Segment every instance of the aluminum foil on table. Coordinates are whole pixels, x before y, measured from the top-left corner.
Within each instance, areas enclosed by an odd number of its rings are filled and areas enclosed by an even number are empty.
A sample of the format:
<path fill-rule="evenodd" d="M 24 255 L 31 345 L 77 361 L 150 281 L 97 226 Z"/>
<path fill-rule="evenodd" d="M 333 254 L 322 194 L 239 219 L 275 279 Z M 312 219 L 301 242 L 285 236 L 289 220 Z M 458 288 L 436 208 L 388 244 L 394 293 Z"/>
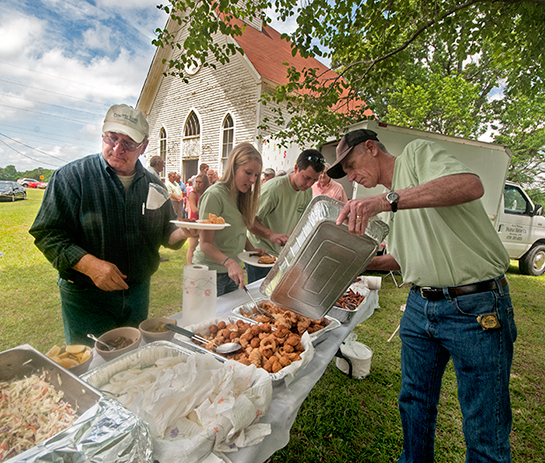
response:
<path fill-rule="evenodd" d="M 9 459 L 10 462 L 69 462 L 111 461 L 132 463 L 141 462 L 152 462 L 151 438 L 146 423 L 123 407 L 115 400 L 103 396 L 100 392 L 29 345 L 23 345 L 0 353 L 0 380 L 8 381 L 46 372 L 48 382 L 64 394 L 63 399 L 77 411 L 78 418 L 72 425 L 52 437 L 16 456 Z"/>
<path fill-rule="evenodd" d="M 344 206 L 343 202 L 321 195 L 313 198 L 292 233 L 275 264 L 261 285 L 260 292 L 268 297 L 277 305 L 313 319 L 318 319 L 324 316 L 370 262 L 389 230 L 386 224 L 375 217 L 370 219 L 364 236 L 350 235 L 347 225 L 336 226 L 336 219 Z"/>
<path fill-rule="evenodd" d="M 200 462 L 207 458 L 223 458 L 223 452 L 235 452 L 239 448 L 259 443 L 271 431 L 270 424 L 255 423 L 257 418 L 266 412 L 272 397 L 272 383 L 265 371 L 230 361 L 220 363 L 210 355 L 201 355 L 169 341 L 158 341 L 139 348 L 85 374 L 85 380 L 95 387 L 117 396 L 119 401 L 148 422 L 153 444 L 153 459 L 163 463 L 182 461 L 189 463 Z"/>

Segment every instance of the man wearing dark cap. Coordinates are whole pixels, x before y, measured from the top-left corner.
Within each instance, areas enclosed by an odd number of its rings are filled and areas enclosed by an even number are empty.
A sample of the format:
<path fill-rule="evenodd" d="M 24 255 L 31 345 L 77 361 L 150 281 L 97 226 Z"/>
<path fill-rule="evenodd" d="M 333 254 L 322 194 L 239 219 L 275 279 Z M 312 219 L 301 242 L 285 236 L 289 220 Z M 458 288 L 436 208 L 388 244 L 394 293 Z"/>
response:
<path fill-rule="evenodd" d="M 348 201 L 337 220 L 338 225 L 347 219 L 350 233 L 363 235 L 369 218 L 381 212 L 390 212 L 390 231 L 387 241 L 389 254 L 373 258 L 368 270 L 401 270 L 405 283 L 412 284 L 400 326 L 402 383 L 399 398 L 399 405 L 404 435 L 404 450 L 399 462 L 433 462 L 436 420 L 443 373 L 451 357 L 456 373 L 468 462 L 511 462 L 509 437 L 512 419 L 509 391 L 509 381 L 516 330 L 508 285 L 504 274 L 509 265 L 509 257 L 487 215 L 480 199 L 484 192 L 480 179 L 439 144 L 423 140 L 413 140 L 398 157 L 391 156 L 372 130 L 356 130 L 345 135 L 337 147 L 337 160 L 327 172 L 331 178 L 340 178 L 348 174 L 348 179 L 369 188 L 383 184 L 389 191 L 384 194 Z"/>
<path fill-rule="evenodd" d="M 49 183 L 36 219 L 30 230 L 35 239 L 35 244 L 58 271 L 64 329 L 67 344 L 90 344 L 87 332 L 98 336 L 111 329 L 122 326 L 136 326 L 147 318 L 151 275 L 157 270 L 159 263 L 159 247 L 163 245 L 178 250 L 188 236 L 196 236 L 196 232 L 178 228 L 169 221 L 177 220 L 167 190 L 158 177 L 145 169 L 139 160 L 148 145 L 148 122 L 142 112 L 126 105 L 114 105 L 109 110 L 104 121 L 101 153 L 84 157 L 68 164 L 55 171 Z"/>

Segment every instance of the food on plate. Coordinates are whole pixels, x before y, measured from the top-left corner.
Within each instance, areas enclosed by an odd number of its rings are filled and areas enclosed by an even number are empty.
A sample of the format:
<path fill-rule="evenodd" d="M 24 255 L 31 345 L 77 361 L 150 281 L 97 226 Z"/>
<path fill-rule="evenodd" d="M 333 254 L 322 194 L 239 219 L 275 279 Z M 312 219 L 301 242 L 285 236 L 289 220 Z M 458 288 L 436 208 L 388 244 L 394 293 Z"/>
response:
<path fill-rule="evenodd" d="M 258 257 L 258 263 L 261 264 L 273 264 L 276 260 L 277 258 L 266 253 L 262 254 L 257 252 L 255 253 L 251 253 L 250 252 L 249 257 Z"/>
<path fill-rule="evenodd" d="M 45 355 L 65 368 L 70 369 L 83 363 L 89 359 L 92 351 L 90 347 L 83 345 L 70 345 L 65 347 L 64 349 L 56 345 L 55 344 Z"/>
<path fill-rule="evenodd" d="M 63 400 L 63 391 L 58 391 L 46 379 L 46 373 L 42 371 L 41 375 L 35 374 L 18 380 L 6 381 L 0 381 L 0 430 L 0 461 L 4 461 L 29 449 L 69 427 L 77 417 L 72 407 Z"/>
<path fill-rule="evenodd" d="M 195 223 L 197 220 L 193 218 L 184 218 L 182 219 L 177 220 L 180 222 L 190 222 Z"/>
<path fill-rule="evenodd" d="M 266 254 L 264 255 L 259 257 L 258 259 L 258 263 L 261 264 L 273 264 L 276 260 L 276 258 L 277 257 Z"/>
<path fill-rule="evenodd" d="M 229 354 L 225 356 L 246 365 L 254 365 L 265 370 L 270 373 L 277 373 L 283 368 L 300 359 L 304 350 L 300 335 L 291 332 L 288 325 L 278 324 L 275 330 L 270 323 L 256 324 L 248 323 L 238 319 L 235 323 L 227 323 L 223 321 L 209 326 L 210 335 L 201 335 L 211 342 L 205 346 L 208 350 L 214 351 L 214 346 L 220 345 L 227 342 L 236 342 L 242 346 L 242 351 L 234 354 Z"/>
<path fill-rule="evenodd" d="M 214 215 L 216 214 L 209 213 L 209 217 L 208 220 L 205 220 L 200 223 L 219 224 L 225 224 L 225 220 L 221 217 Z"/>
<path fill-rule="evenodd" d="M 292 332 L 301 336 L 306 331 L 311 334 L 320 330 L 328 326 L 329 322 L 327 318 L 316 320 L 297 314 L 292 311 L 284 309 L 276 305 L 269 301 L 259 301 L 258 304 L 260 308 L 270 313 L 275 318 L 272 318 L 257 311 L 255 307 L 243 310 L 241 310 L 241 315 L 261 323 L 267 323 L 276 328 L 281 325 L 286 326 Z"/>

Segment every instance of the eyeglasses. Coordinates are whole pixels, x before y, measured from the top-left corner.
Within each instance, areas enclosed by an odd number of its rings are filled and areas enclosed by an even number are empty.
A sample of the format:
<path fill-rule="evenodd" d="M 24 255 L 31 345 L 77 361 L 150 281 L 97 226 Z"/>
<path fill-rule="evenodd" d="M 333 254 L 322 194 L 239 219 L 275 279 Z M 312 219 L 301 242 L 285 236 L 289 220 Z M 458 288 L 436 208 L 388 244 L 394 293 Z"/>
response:
<path fill-rule="evenodd" d="M 107 145 L 115 147 L 115 145 L 119 143 L 123 149 L 127 151 L 131 151 L 131 152 L 136 150 L 143 144 L 145 140 L 140 143 L 132 142 L 125 140 L 119 140 L 119 138 L 107 134 L 103 134 L 102 137 L 103 140 Z"/>
<path fill-rule="evenodd" d="M 308 155 L 306 159 L 311 162 L 325 165 L 326 161 L 323 157 L 315 155 Z"/>

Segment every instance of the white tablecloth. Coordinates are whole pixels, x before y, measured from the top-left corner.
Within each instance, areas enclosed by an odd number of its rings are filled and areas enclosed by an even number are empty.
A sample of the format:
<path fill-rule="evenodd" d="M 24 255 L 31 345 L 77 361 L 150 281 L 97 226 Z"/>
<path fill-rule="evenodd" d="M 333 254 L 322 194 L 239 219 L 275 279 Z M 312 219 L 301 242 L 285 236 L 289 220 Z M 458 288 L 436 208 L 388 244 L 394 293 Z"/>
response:
<path fill-rule="evenodd" d="M 356 326 L 370 317 L 378 306 L 378 291 L 372 290 L 362 306 L 349 322 L 325 334 L 315 348 L 315 354 L 312 360 L 304 370 L 300 371 L 295 380 L 286 386 L 283 380 L 273 383 L 273 392 L 272 401 L 266 414 L 260 418 L 260 422 L 272 424 L 272 433 L 268 436 L 258 445 L 242 449 L 237 452 L 226 455 L 234 463 L 260 463 L 265 461 L 275 452 L 288 444 L 290 436 L 290 430 L 294 422 L 299 409 L 307 396 L 323 374 L 330 362 L 335 356 L 342 342 Z M 217 308 L 216 312 L 218 317 L 232 315 L 231 309 L 250 301 L 245 291 L 239 290 L 217 298 Z M 259 288 L 261 280 L 247 286 L 254 298 L 262 298 Z M 104 360 L 98 355 L 94 355 L 90 369 L 103 364 Z M 180 322 L 181 318 L 181 312 L 170 316 Z M 145 344 L 142 339 L 141 345 Z"/>
<path fill-rule="evenodd" d="M 272 424 L 272 432 L 261 444 L 242 449 L 235 453 L 230 453 L 226 455 L 233 463 L 258 463 L 266 461 L 273 453 L 287 445 L 290 437 L 290 430 L 294 422 L 299 409 L 311 390 L 323 374 L 330 362 L 334 357 L 342 342 L 357 325 L 370 317 L 378 306 L 378 291 L 371 291 L 364 304 L 350 322 L 342 325 L 324 335 L 324 340 L 316 345 L 314 358 L 306 368 L 299 373 L 294 381 L 287 388 L 283 380 L 273 383 L 273 392 L 272 401 L 266 414 L 259 421 Z M 218 298 L 217 303 L 217 316 L 231 315 L 231 309 L 250 301 L 248 297 L 242 290 L 238 290 Z M 259 290 L 262 281 L 257 281 L 247 286 L 250 291 L 255 298 L 263 297 Z"/>

